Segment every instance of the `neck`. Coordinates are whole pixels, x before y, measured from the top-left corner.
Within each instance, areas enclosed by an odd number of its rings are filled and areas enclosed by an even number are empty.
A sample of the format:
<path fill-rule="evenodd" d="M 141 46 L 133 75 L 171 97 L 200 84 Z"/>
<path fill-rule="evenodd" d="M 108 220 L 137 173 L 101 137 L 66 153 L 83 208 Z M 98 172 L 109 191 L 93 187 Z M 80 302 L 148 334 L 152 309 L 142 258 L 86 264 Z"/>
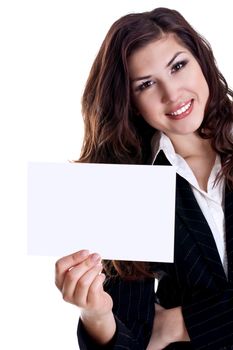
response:
<path fill-rule="evenodd" d="M 209 139 L 203 139 L 197 134 L 191 134 L 189 135 L 175 135 L 169 136 L 175 150 L 179 155 L 183 157 L 191 169 L 193 173 L 196 178 L 201 189 L 207 192 L 208 180 L 216 158 L 216 153 L 211 146 L 211 143 Z"/>
<path fill-rule="evenodd" d="M 203 139 L 197 134 L 191 134 L 189 135 L 168 135 L 172 143 L 176 153 L 183 157 L 184 159 L 192 157 L 203 157 L 210 156 L 214 157 L 217 155 L 211 146 L 211 143 L 209 139 Z"/>

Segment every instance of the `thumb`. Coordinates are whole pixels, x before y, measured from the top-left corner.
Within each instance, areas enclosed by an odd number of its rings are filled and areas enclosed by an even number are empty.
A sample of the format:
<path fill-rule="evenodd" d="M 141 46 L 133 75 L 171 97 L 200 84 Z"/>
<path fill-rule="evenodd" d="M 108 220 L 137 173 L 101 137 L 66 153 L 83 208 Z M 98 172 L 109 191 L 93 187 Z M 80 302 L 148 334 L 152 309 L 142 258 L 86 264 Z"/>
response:
<path fill-rule="evenodd" d="M 155 312 L 159 312 L 165 310 L 165 308 L 164 308 L 160 305 L 156 303 L 155 304 Z"/>

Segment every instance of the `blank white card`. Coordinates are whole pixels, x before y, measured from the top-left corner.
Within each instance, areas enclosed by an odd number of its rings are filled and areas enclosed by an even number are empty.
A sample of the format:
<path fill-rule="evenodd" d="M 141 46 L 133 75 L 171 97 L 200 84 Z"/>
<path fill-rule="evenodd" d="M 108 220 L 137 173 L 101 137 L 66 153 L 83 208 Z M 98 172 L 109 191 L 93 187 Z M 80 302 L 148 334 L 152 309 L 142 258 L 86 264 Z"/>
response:
<path fill-rule="evenodd" d="M 175 169 L 171 166 L 131 165 L 61 163 L 29 163 L 28 170 L 28 253 L 34 255 L 59 256 L 67 255 L 82 249 L 88 249 L 92 252 L 98 252 L 103 259 L 146 261 L 159 261 L 172 262 L 174 250 L 175 191 Z"/>

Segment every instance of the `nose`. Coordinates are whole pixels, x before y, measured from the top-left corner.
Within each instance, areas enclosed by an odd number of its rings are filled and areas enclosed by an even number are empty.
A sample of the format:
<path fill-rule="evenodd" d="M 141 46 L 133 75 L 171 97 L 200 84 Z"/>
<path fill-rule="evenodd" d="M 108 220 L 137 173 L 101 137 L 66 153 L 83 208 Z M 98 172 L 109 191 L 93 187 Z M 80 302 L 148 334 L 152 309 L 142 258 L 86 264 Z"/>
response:
<path fill-rule="evenodd" d="M 170 82 L 163 82 L 161 85 L 161 102 L 164 103 L 173 103 L 180 99 L 180 92 L 179 88 L 175 82 L 168 81 Z"/>

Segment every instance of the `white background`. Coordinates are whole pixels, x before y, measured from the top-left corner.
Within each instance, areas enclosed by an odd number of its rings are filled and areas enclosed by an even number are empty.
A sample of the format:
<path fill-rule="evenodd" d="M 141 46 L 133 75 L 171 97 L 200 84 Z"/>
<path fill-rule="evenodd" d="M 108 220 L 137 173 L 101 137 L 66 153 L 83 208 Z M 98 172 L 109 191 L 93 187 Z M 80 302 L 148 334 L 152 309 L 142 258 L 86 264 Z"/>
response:
<path fill-rule="evenodd" d="M 87 74 L 99 46 L 109 26 L 120 16 L 130 12 L 147 11 L 159 6 L 165 6 L 177 9 L 187 18 L 192 25 L 210 41 L 220 68 L 231 86 L 233 86 L 232 67 L 233 58 L 232 43 L 232 8 L 231 1 L 202 1 L 172 0 L 168 1 L 134 0 L 115 1 L 107 0 L 87 0 L 83 1 L 59 0 L 1 0 L 0 5 L 0 153 L 1 159 L 0 182 L 0 282 L 0 306 L 1 328 L 0 349 L 78 349 L 76 337 L 76 327 L 79 313 L 77 308 L 64 302 L 54 285 L 54 268 L 55 258 L 26 256 L 26 211 L 27 161 L 65 161 L 78 158 L 82 136 L 82 120 L 80 110 L 80 97 Z"/>

